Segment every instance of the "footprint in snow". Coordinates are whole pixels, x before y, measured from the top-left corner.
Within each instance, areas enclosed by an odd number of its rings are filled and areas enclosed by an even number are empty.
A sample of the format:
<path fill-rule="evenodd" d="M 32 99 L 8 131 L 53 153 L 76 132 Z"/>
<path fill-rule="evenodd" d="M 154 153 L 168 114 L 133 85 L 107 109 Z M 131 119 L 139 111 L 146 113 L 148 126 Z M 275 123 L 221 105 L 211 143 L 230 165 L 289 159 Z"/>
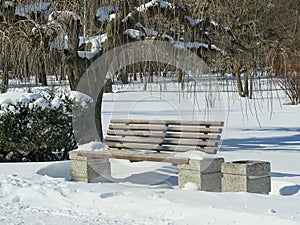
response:
<path fill-rule="evenodd" d="M 102 198 L 107 198 L 121 196 L 125 195 L 121 192 L 107 192 L 109 193 L 104 193 L 99 196 Z"/>
<path fill-rule="evenodd" d="M 149 196 L 152 198 L 158 199 L 162 198 L 165 193 L 164 191 L 156 191 L 158 192 L 153 192 L 155 193 Z"/>
<path fill-rule="evenodd" d="M 15 203 L 19 203 L 21 200 L 22 199 L 18 196 L 16 196 L 12 198 L 11 202 L 17 204 Z"/>

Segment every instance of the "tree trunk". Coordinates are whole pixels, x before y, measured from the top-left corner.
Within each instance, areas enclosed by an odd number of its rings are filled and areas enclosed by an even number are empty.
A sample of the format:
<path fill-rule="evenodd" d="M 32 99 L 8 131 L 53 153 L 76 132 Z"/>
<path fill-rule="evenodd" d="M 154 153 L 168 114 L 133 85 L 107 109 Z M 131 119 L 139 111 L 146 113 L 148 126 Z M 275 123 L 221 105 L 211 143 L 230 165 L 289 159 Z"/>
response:
<path fill-rule="evenodd" d="M 250 73 L 246 72 L 244 74 L 244 94 L 243 92 L 244 97 L 248 97 L 249 95 L 249 74 Z"/>
<path fill-rule="evenodd" d="M 4 58 L 2 67 L 3 72 L 2 77 L 3 75 L 2 80 L 2 84 L 1 93 L 5 93 L 7 91 L 9 82 L 9 79 L 7 67 L 7 62 Z"/>
<path fill-rule="evenodd" d="M 253 75 L 251 72 L 250 77 L 250 83 L 249 98 L 252 99 L 253 97 Z"/>
<path fill-rule="evenodd" d="M 240 97 L 245 97 L 243 88 L 242 86 L 241 75 L 238 71 L 235 75 L 236 75 L 237 85 L 238 93 Z"/>
<path fill-rule="evenodd" d="M 102 107 L 102 101 L 103 97 L 104 87 L 103 87 L 97 98 L 95 109 L 95 121 L 98 134 L 100 141 L 103 141 L 103 136 L 102 121 L 101 117 Z"/>
<path fill-rule="evenodd" d="M 151 62 L 149 62 L 149 78 L 148 82 L 151 83 L 155 82 L 154 81 L 153 76 L 154 76 L 154 72 L 153 67 Z"/>
<path fill-rule="evenodd" d="M 40 84 L 41 82 L 43 86 L 47 86 L 47 79 L 46 74 L 45 59 L 43 53 L 40 53 L 39 57 L 40 63 Z"/>

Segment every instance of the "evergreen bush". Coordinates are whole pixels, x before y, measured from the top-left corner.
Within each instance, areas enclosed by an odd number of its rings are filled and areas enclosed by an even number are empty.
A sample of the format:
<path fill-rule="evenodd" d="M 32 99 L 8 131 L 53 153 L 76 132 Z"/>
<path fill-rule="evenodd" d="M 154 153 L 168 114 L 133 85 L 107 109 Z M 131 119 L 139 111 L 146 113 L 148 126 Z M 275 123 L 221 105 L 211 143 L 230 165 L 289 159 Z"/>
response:
<path fill-rule="evenodd" d="M 75 148 L 76 144 L 72 127 L 72 112 L 73 100 L 67 97 L 61 98 L 50 95 L 46 97 L 44 96 L 38 99 L 33 99 L 28 102 L 20 102 L 12 104 L 1 105 L 0 126 L 0 161 L 4 162 L 35 161 L 46 161 L 61 160 L 66 158 L 69 151 Z"/>

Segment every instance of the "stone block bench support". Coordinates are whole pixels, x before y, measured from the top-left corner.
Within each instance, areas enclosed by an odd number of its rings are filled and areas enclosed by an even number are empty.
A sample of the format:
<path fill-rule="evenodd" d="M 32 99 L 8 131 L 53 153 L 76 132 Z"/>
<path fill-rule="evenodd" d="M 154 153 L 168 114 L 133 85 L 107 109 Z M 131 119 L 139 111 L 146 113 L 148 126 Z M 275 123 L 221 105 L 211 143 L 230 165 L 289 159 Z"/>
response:
<path fill-rule="evenodd" d="M 212 191 L 221 191 L 221 180 L 222 176 L 221 171 L 221 166 L 224 161 L 224 158 L 207 158 L 199 160 L 195 159 L 190 159 L 188 164 L 179 165 L 180 170 L 178 177 L 178 183 L 180 188 L 184 188 L 187 183 L 192 183 L 197 186 L 199 190 Z"/>
<path fill-rule="evenodd" d="M 239 161 L 227 162 L 222 164 L 222 171 L 223 175 L 222 182 L 222 192 L 240 192 L 261 193 L 269 193 L 271 189 L 271 182 L 269 174 L 270 170 L 270 163 L 262 161 L 252 161 Z"/>
<path fill-rule="evenodd" d="M 70 153 L 69 151 L 70 165 L 70 173 L 72 180 L 72 181 L 81 182 L 103 182 L 108 181 L 111 176 L 111 168 L 110 163 L 108 158 L 98 158 L 86 157 L 78 155 L 78 151 L 71 151 Z"/>

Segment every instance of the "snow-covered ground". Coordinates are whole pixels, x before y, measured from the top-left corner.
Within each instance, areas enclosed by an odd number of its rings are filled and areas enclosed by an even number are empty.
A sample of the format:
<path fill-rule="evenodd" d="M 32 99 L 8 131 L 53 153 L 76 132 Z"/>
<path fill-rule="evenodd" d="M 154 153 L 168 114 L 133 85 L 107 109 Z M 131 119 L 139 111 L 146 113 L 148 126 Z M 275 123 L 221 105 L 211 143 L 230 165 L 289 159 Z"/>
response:
<path fill-rule="evenodd" d="M 226 161 L 252 159 L 271 161 L 272 192 L 268 195 L 241 193 L 228 193 L 196 191 L 191 188 L 179 190 L 177 180 L 178 170 L 176 166 L 164 163 L 146 162 L 130 163 L 124 160 L 111 160 L 114 183 L 75 183 L 70 181 L 69 161 L 36 163 L 0 163 L 0 224 L 115 224 L 241 224 L 245 225 L 262 224 L 286 225 L 291 224 L 300 224 L 300 107 L 282 104 L 288 102 L 280 91 L 274 90 L 269 92 L 255 93 L 255 100 L 240 99 L 230 86 L 228 92 L 224 81 L 219 81 L 210 88 L 206 79 L 197 83 L 198 91 L 180 91 L 176 84 L 155 84 L 146 92 L 142 91 L 142 85 L 117 86 L 114 93 L 109 93 L 104 95 L 103 112 L 104 130 L 106 131 L 110 118 L 173 119 L 225 120 L 223 139 L 218 155 L 224 157 Z M 261 85 L 266 88 L 270 86 L 262 80 Z M 210 95 L 205 90 L 214 90 Z M 160 93 L 160 89 L 168 90 Z M 210 99 L 209 103 L 204 99 Z"/>

